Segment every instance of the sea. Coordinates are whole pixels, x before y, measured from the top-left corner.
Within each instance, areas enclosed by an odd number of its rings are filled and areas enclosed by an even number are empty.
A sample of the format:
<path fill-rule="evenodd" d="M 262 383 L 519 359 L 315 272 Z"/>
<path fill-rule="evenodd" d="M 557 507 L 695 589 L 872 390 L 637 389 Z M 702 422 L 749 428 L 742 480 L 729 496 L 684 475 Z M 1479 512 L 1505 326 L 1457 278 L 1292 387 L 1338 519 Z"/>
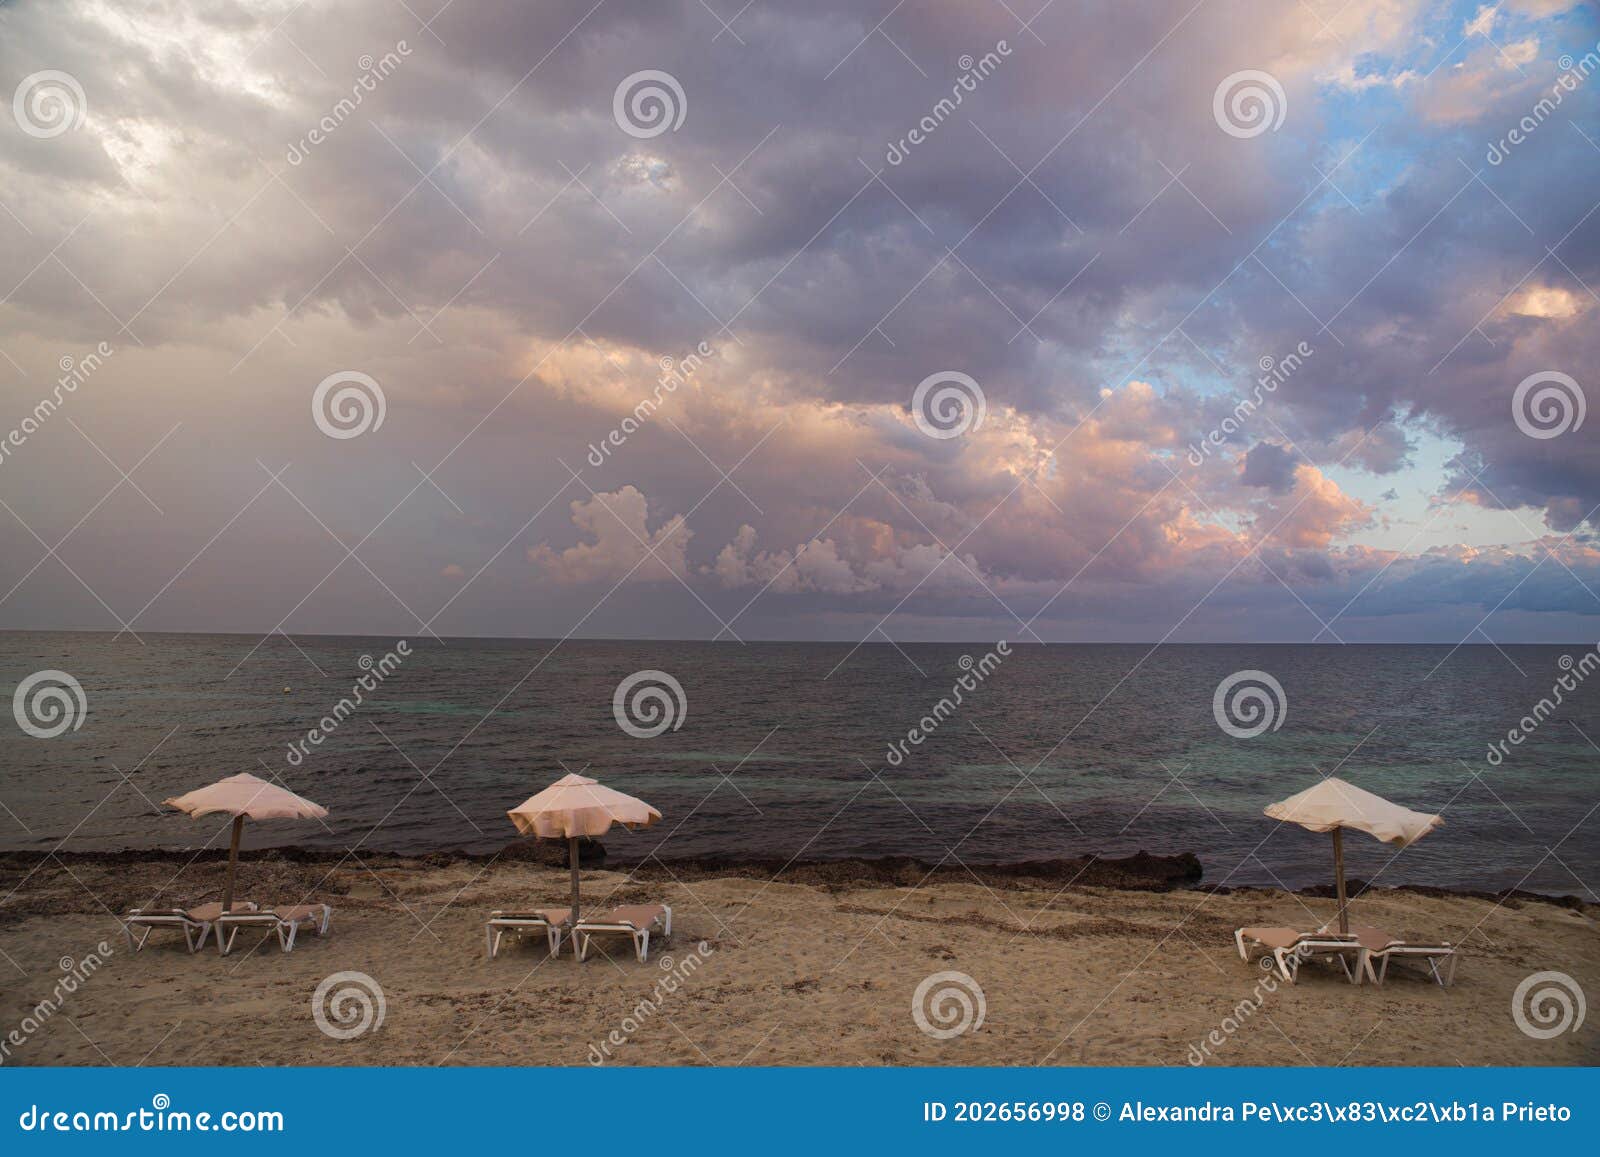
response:
<path fill-rule="evenodd" d="M 505 812 L 566 773 L 580 773 L 654 804 L 664 818 L 651 828 L 605 836 L 615 862 L 717 858 L 808 861 L 903 855 L 955 867 L 1103 855 L 1195 853 L 1208 884 L 1301 887 L 1330 881 L 1331 838 L 1267 819 L 1262 808 L 1334 775 L 1414 809 L 1443 815 L 1444 825 L 1404 850 L 1358 834 L 1345 839 L 1348 875 L 1377 883 L 1600 896 L 1600 661 L 1591 642 L 1567 646 L 870 644 L 347 637 L 0 632 L 0 686 L 13 718 L 0 717 L 0 850 L 41 852 L 226 847 L 225 818 L 189 819 L 161 801 L 239 771 L 274 780 L 329 809 L 326 821 L 265 821 L 247 826 L 246 848 L 292 846 L 394 853 L 494 852 L 518 838 Z"/>

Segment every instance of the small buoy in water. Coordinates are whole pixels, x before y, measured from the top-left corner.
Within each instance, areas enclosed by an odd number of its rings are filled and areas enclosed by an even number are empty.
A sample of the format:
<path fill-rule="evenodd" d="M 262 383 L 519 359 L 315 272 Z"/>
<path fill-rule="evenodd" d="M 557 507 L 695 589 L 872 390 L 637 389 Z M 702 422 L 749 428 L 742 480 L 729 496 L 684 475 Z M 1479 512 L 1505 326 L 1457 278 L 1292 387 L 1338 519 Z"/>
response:
<path fill-rule="evenodd" d="M 283 694 L 287 694 L 291 693 L 291 688 L 287 686 L 283 688 Z"/>

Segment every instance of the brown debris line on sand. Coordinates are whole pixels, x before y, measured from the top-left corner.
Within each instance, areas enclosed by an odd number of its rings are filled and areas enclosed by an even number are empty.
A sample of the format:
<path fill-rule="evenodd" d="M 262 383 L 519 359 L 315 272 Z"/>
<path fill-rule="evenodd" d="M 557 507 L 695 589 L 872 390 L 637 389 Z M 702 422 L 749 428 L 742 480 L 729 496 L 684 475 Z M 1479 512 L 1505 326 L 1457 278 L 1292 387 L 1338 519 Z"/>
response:
<path fill-rule="evenodd" d="M 584 840 L 579 859 L 584 870 L 611 869 L 646 883 L 738 878 L 814 886 L 830 892 L 889 886 L 913 887 L 946 881 L 976 882 L 998 891 L 1077 886 L 1155 892 L 1190 889 L 1228 894 L 1236 889 L 1204 883 L 1204 866 L 1194 853 L 1159 855 L 1141 851 L 1125 858 L 1093 856 L 1001 864 L 938 864 L 906 856 L 795 861 L 736 857 L 704 857 L 636 862 L 609 859 L 602 840 Z M 567 853 L 565 843 L 519 840 L 494 853 L 447 851 L 416 854 L 365 851 L 356 862 L 344 850 L 287 846 L 242 853 L 240 861 L 256 873 L 275 865 L 292 876 L 294 865 L 304 865 L 303 875 L 324 880 L 336 865 L 395 870 L 466 867 L 476 872 L 523 863 L 565 866 Z M 108 865 L 170 864 L 187 868 L 226 862 L 226 848 L 193 849 L 126 849 L 114 851 L 53 852 L 0 851 L 0 883 L 7 892 L 49 858 L 64 864 Z M 1550 896 L 1514 888 L 1497 891 L 1416 885 L 1380 888 L 1354 878 L 1347 883 L 1352 899 L 1369 889 L 1438 898 L 1465 897 L 1491 900 L 1514 908 L 1524 902 L 1549 903 L 1580 912 L 1591 905 L 1578 895 Z M 1332 886 L 1320 884 L 1300 889 L 1296 894 L 1317 899 L 1332 896 Z M 193 901 L 220 898 L 220 881 L 215 894 L 186 896 Z M 5 919 L 10 904 L 0 906 L 0 921 Z M 322 890 L 338 893 L 324 883 Z"/>

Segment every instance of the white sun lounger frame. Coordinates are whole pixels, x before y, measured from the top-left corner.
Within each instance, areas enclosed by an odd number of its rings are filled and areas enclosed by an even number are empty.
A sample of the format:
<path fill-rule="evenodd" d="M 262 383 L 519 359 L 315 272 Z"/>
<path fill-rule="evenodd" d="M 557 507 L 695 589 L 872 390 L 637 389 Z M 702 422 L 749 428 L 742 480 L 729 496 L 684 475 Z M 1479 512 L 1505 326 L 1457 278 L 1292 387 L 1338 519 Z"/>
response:
<path fill-rule="evenodd" d="M 317 936 L 325 936 L 331 923 L 332 909 L 329 904 L 311 905 L 321 909 L 320 920 L 315 913 L 307 913 L 297 917 L 287 918 L 270 909 L 243 913 L 231 913 L 218 918 L 216 936 L 220 954 L 225 956 L 230 952 L 237 935 L 242 928 L 251 927 L 263 928 L 276 933 L 281 949 L 285 954 L 293 950 L 299 928 L 305 924 L 315 924 Z"/>
<path fill-rule="evenodd" d="M 214 921 L 194 919 L 185 909 L 131 909 L 123 921 L 123 928 L 131 949 L 136 952 L 141 951 L 154 931 L 163 928 L 177 928 L 183 931 L 188 951 L 191 955 L 203 947 L 214 926 Z M 134 930 L 136 926 L 143 931 L 136 939 Z"/>
<path fill-rule="evenodd" d="M 642 928 L 630 923 L 581 920 L 573 927 L 571 935 L 576 945 L 578 961 L 584 961 L 593 935 L 603 933 L 627 934 L 632 938 L 638 961 L 642 963 L 647 960 L 652 927 L 656 921 Z M 660 918 L 663 939 L 671 936 L 672 910 L 670 906 L 661 905 L 663 913 Z"/>
<path fill-rule="evenodd" d="M 1337 959 L 1350 983 L 1357 985 L 1361 984 L 1363 949 L 1354 935 L 1319 933 L 1302 933 L 1294 944 L 1286 948 L 1274 948 L 1270 950 L 1278 971 L 1284 980 L 1292 985 L 1297 983 L 1298 969 L 1305 960 L 1315 956 L 1331 956 Z M 1244 928 L 1235 931 L 1236 946 L 1242 959 L 1249 960 L 1249 955 Z M 1350 959 L 1353 955 L 1356 959 L 1356 967 L 1352 969 Z M 1262 943 L 1251 937 L 1251 944 Z"/>
<path fill-rule="evenodd" d="M 492 912 L 485 926 L 487 954 L 491 960 L 496 957 L 503 938 L 507 934 L 514 934 L 520 941 L 525 933 L 543 930 L 545 934 L 548 950 L 551 955 L 559 955 L 563 924 L 553 922 L 539 912 L 508 912 L 496 910 Z"/>
<path fill-rule="evenodd" d="M 1458 956 L 1456 948 L 1447 942 L 1432 945 L 1392 942 L 1383 949 L 1364 949 L 1359 964 L 1374 985 L 1381 987 L 1385 980 L 1388 966 L 1392 958 L 1422 959 L 1427 965 L 1433 980 L 1443 987 L 1452 986 Z M 1374 970 L 1373 957 L 1381 957 L 1380 965 Z"/>

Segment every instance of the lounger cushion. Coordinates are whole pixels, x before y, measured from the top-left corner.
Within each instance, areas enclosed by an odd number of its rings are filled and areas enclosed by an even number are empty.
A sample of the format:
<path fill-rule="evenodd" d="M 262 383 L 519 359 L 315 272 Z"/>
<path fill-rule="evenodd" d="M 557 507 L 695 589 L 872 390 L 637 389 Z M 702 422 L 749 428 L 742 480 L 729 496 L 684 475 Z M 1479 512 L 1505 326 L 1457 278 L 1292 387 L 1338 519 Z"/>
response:
<path fill-rule="evenodd" d="M 493 911 L 490 920 L 541 921 L 549 924 L 558 925 L 567 923 L 570 918 L 570 908 L 558 908 L 560 909 L 519 910 Z"/>
<path fill-rule="evenodd" d="M 638 931 L 642 931 L 665 919 L 666 907 L 659 905 L 639 904 L 617 906 L 598 918 L 580 920 L 579 927 L 591 924 L 604 924 L 625 925 L 631 927 Z"/>

